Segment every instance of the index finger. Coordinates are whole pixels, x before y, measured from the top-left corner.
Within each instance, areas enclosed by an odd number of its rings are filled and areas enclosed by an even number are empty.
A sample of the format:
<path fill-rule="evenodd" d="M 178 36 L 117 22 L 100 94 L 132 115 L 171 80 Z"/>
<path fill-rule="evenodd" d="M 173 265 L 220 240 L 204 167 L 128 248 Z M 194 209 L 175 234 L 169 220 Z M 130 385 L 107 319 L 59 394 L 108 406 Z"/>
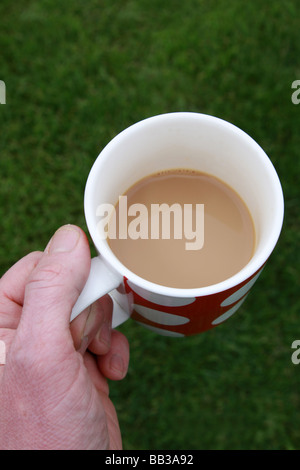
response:
<path fill-rule="evenodd" d="M 21 314 L 24 300 L 25 288 L 28 278 L 38 263 L 42 255 L 42 252 L 32 252 L 24 257 L 12 266 L 2 277 L 0 281 L 0 328 L 17 328 Z"/>
<path fill-rule="evenodd" d="M 110 346 L 110 340 L 112 317 L 112 301 L 109 295 L 107 294 L 95 302 L 71 322 L 70 328 L 75 348 L 84 355 L 87 348 L 94 354 L 106 354 Z"/>

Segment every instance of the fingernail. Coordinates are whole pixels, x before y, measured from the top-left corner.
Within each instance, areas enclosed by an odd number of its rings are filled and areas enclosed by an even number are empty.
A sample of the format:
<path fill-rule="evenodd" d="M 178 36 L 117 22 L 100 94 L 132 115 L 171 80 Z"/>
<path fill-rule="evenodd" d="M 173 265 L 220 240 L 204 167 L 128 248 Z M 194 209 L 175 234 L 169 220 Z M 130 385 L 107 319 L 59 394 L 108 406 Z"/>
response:
<path fill-rule="evenodd" d="M 120 355 L 116 354 L 115 354 L 111 357 L 110 362 L 110 368 L 116 372 L 120 377 L 123 377 L 124 375 L 125 370 L 124 369 L 124 365 L 123 360 Z"/>
<path fill-rule="evenodd" d="M 75 228 L 71 226 L 64 226 L 57 230 L 57 231 L 54 235 L 50 241 L 48 246 L 45 250 L 50 254 L 68 252 L 73 251 L 77 244 L 80 236 L 80 231 Z"/>

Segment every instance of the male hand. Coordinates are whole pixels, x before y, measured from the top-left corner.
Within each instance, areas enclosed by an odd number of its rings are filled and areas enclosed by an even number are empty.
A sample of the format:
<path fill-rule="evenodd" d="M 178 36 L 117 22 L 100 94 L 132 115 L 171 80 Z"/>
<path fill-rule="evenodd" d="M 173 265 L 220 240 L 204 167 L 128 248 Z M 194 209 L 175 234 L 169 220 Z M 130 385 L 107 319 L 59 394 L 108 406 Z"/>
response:
<path fill-rule="evenodd" d="M 105 296 L 86 310 L 70 324 L 71 311 L 87 279 L 90 268 L 90 252 L 87 239 L 83 231 L 75 226 L 64 226 L 55 233 L 44 252 L 33 252 L 18 262 L 0 279 L 0 343 L 2 347 L 0 361 L 0 449 L 120 449 L 122 445 L 120 430 L 115 409 L 110 399 L 107 379 L 120 380 L 126 375 L 129 359 L 129 349 L 127 340 L 121 333 L 111 329 L 112 303 L 109 296 Z"/>

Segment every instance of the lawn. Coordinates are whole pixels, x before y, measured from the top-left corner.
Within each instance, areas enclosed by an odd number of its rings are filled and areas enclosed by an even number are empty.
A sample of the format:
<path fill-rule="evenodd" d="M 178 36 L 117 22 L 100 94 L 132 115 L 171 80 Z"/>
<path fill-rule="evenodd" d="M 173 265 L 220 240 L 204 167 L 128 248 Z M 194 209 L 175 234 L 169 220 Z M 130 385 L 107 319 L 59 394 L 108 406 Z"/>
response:
<path fill-rule="evenodd" d="M 1 276 L 18 258 L 33 250 L 43 250 L 55 230 L 65 223 L 77 224 L 87 231 L 83 211 L 83 193 L 89 170 L 100 151 L 116 134 L 133 123 L 152 115 L 176 111 L 192 111 L 215 115 L 241 127 L 259 143 L 270 157 L 281 180 L 285 198 L 285 221 L 279 242 L 262 275 L 238 313 L 222 325 L 202 335 L 180 339 L 160 337 L 131 321 L 119 328 L 129 337 L 131 358 L 128 376 L 123 382 L 111 384 L 111 396 L 118 412 L 125 449 L 300 449 L 300 366 L 291 362 L 291 343 L 300 336 L 299 265 L 299 242 L 300 106 L 292 102 L 292 82 L 300 78 L 300 9 L 298 0 L 274 1 L 208 0 L 164 1 L 152 0 L 83 0 L 55 2 L 51 0 L 0 0 L 0 79 L 6 83 L 6 105 L 0 105 L 0 221 L 0 272 Z"/>

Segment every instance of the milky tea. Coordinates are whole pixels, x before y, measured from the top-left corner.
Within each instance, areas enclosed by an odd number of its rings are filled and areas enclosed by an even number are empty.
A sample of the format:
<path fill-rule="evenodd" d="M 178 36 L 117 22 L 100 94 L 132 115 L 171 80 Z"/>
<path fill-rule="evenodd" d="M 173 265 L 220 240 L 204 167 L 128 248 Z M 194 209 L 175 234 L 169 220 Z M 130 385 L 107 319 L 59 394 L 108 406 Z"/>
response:
<path fill-rule="evenodd" d="M 229 186 L 215 177 L 195 170 L 181 169 L 170 169 L 147 176 L 130 187 L 118 201 L 108 224 L 108 242 L 111 249 L 118 259 L 129 269 L 137 275 L 145 279 L 168 287 L 185 288 L 198 288 L 218 283 L 236 274 L 248 263 L 254 253 L 255 243 L 255 234 L 254 225 L 248 209 L 238 194 Z"/>

